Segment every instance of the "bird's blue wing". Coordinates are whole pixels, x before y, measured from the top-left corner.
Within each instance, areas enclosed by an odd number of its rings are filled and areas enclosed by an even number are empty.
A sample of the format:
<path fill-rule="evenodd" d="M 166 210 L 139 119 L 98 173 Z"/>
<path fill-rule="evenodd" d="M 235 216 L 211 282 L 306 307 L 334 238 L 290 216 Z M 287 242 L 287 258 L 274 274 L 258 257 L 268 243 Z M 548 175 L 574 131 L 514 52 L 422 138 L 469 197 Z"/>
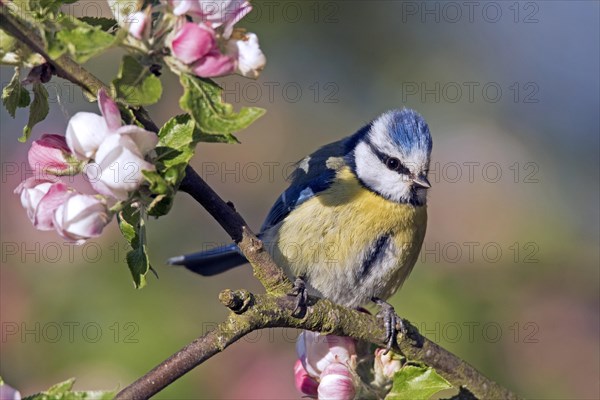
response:
<path fill-rule="evenodd" d="M 349 154 L 353 149 L 358 139 L 367 132 L 370 125 L 367 125 L 350 137 L 326 145 L 297 163 L 296 168 L 290 176 L 291 184 L 279 197 L 273 205 L 264 222 L 260 232 L 263 232 L 283 221 L 292 210 L 301 204 L 329 187 L 334 179 L 341 162 L 346 163 Z"/>

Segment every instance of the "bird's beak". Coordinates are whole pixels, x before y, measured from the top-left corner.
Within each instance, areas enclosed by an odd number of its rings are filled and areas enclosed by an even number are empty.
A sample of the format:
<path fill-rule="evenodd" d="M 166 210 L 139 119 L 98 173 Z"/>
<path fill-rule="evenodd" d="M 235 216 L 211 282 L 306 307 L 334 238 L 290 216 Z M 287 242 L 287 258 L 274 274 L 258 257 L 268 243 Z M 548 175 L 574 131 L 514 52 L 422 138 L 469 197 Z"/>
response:
<path fill-rule="evenodd" d="M 419 176 L 413 179 L 413 182 L 416 186 L 427 189 L 432 187 L 426 176 L 422 175 L 424 176 Z"/>

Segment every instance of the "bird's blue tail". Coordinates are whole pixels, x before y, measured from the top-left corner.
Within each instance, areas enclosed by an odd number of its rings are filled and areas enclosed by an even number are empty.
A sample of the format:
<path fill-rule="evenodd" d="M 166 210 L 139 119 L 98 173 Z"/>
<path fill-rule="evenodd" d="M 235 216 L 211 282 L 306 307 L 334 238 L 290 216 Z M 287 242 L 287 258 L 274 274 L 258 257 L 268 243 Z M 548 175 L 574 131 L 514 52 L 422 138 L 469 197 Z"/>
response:
<path fill-rule="evenodd" d="M 189 270 L 195 273 L 205 276 L 210 276 L 218 274 L 241 265 L 247 262 L 246 258 L 241 255 L 238 248 L 234 243 L 229 245 L 201 252 L 185 255 L 170 258 L 167 262 L 171 265 L 180 265 L 184 266 Z"/>

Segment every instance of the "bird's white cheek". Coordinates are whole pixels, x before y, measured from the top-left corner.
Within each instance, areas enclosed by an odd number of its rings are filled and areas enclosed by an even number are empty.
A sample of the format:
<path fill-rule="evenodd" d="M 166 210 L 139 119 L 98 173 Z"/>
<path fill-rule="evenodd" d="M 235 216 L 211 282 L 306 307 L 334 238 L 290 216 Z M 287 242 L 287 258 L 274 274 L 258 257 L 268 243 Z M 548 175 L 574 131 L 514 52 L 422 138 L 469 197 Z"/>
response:
<path fill-rule="evenodd" d="M 355 158 L 357 174 L 359 178 L 367 187 L 388 199 L 396 202 L 405 201 L 410 198 L 410 182 L 407 177 L 404 177 L 396 172 L 388 169 L 378 158 L 365 143 L 360 143 L 356 149 Z"/>

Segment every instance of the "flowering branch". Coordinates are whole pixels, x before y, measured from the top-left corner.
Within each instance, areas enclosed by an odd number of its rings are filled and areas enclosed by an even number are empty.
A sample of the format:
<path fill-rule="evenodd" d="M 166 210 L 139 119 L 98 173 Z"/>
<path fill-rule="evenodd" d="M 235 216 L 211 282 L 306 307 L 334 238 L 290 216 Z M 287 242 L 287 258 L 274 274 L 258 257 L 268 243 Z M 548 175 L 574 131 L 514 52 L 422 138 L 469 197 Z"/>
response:
<path fill-rule="evenodd" d="M 229 234 L 252 265 L 255 274 L 267 290 L 267 294 L 256 295 L 244 290 L 234 291 L 226 289 L 219 296 L 220 301 L 231 310 L 227 319 L 214 330 L 198 338 L 119 393 L 115 399 L 145 399 L 157 393 L 178 378 L 251 332 L 266 328 L 294 328 L 353 338 L 385 347 L 385 334 L 382 324 L 373 316 L 340 306 L 328 300 L 310 297 L 306 312 L 300 318 L 294 314 L 296 300 L 284 294 L 293 287 L 262 246 L 260 241 L 248 228 L 242 217 L 220 198 L 192 168 L 188 167 L 180 190 L 188 193 L 206 209 Z M 469 364 L 447 350 L 422 336 L 410 322 L 404 320 L 407 327 L 407 335 L 397 337 L 398 348 L 394 348 L 409 359 L 429 365 L 454 386 L 479 398 L 486 399 L 517 399 L 516 395 L 486 377 Z"/>
<path fill-rule="evenodd" d="M 154 395 L 187 372 L 254 330 L 276 327 L 294 328 L 353 338 L 381 346 L 385 346 L 383 326 L 376 317 L 337 305 L 328 300 L 310 297 L 307 308 L 301 317 L 295 314 L 296 300 L 286 294 L 292 291 L 293 286 L 239 214 L 227 203 L 188 165 L 181 181 L 177 181 L 180 190 L 188 193 L 216 219 L 236 243 L 242 253 L 252 265 L 255 276 L 265 286 L 266 294 L 255 295 L 244 290 L 235 291 L 225 290 L 220 294 L 220 301 L 232 311 L 225 321 L 214 330 L 198 338 L 119 393 L 116 399 L 144 399 Z M 94 96 L 98 95 L 104 120 L 111 131 L 124 130 L 122 137 L 106 133 L 110 139 L 103 140 L 90 152 L 90 147 L 76 136 L 83 130 L 74 128 L 64 143 L 53 137 L 44 137 L 35 145 L 44 151 L 30 153 L 43 162 L 47 162 L 46 156 L 52 154 L 53 168 L 69 171 L 71 159 L 64 153 L 68 150 L 86 161 L 94 156 L 97 163 L 102 161 L 102 147 L 115 144 L 135 151 L 140 158 L 137 163 L 141 165 L 147 153 L 140 149 L 153 147 L 137 141 L 148 142 L 145 132 L 159 132 L 142 107 L 127 106 L 145 129 L 129 125 L 121 126 L 117 106 L 103 95 L 108 88 L 66 53 L 53 58 L 48 54 L 43 40 L 32 26 L 9 13 L 4 4 L 0 9 L 0 26 L 32 51 L 41 55 L 55 74 L 76 84 Z M 229 53 L 219 53 L 214 28 L 219 26 L 198 26 L 185 22 L 170 41 L 173 64 L 188 73 L 192 72 L 200 76 L 213 76 L 236 69 L 241 75 L 254 76 L 264 65 L 262 53 L 246 57 L 257 49 L 254 36 L 237 37 L 241 34 L 226 23 L 218 40 L 228 40 Z M 409 322 L 405 321 L 408 333 L 398 337 L 396 350 L 411 360 L 429 365 L 455 387 L 480 398 L 495 398 L 516 399 L 514 394 L 484 376 L 466 362 L 422 336 Z M 49 180 L 29 189 L 22 198 L 31 202 L 43 196 L 55 196 L 53 202 L 42 203 L 49 208 L 44 212 L 43 207 L 31 207 L 39 225 L 50 228 L 60 222 L 58 228 L 66 230 L 62 223 L 69 222 L 57 217 L 60 213 L 54 213 L 54 220 L 50 221 L 50 206 L 57 203 L 78 202 L 83 204 L 79 208 L 104 207 L 98 204 L 88 205 L 91 199 L 82 195 L 66 197 L 66 191 L 60 182 Z M 191 95 L 184 98 L 181 104 L 194 117 L 191 126 L 200 125 L 208 132 L 230 139 L 218 125 L 201 125 L 211 123 L 211 118 L 194 115 L 202 110 L 194 103 L 195 97 Z M 213 87 L 205 81 L 182 76 L 182 82 L 189 91 L 196 90 L 208 96 L 214 95 Z M 133 225 L 143 226 L 138 217 L 122 212 L 121 216 L 124 233 L 133 239 L 144 233 L 133 232 Z M 148 27 L 142 23 L 130 27 L 130 34 L 138 39 L 148 40 Z M 257 110 L 248 110 L 235 122 L 241 129 L 258 116 Z M 180 9 L 190 2 L 174 2 L 174 13 L 200 12 L 204 10 Z M 114 198 L 127 197 L 129 189 L 119 192 L 113 187 L 103 187 Z M 148 174 L 144 176 L 158 186 L 164 184 L 160 176 Z M 173 119 L 182 130 L 190 124 L 186 119 Z M 238 17 L 247 14 L 247 8 L 240 8 L 235 10 Z M 137 14 L 141 22 L 149 14 Z"/>

